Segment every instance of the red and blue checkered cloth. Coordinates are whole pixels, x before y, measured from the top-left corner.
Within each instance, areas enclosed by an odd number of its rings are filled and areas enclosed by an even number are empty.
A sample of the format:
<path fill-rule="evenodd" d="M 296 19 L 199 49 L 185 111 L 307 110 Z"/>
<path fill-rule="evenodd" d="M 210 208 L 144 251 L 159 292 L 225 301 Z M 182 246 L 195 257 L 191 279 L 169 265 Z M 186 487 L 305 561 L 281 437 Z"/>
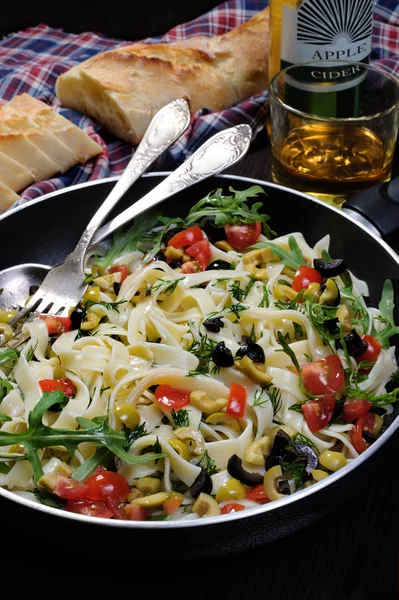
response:
<path fill-rule="evenodd" d="M 112 137 L 96 123 L 77 112 L 62 108 L 55 97 L 54 88 L 57 77 L 68 69 L 96 54 L 131 42 L 112 39 L 90 32 L 75 34 L 66 33 L 62 29 L 49 27 L 44 23 L 12 34 L 0 41 L 0 103 L 10 100 L 14 95 L 25 92 L 47 103 L 81 128 L 86 130 L 103 148 L 103 153 L 83 166 L 75 166 L 61 176 L 30 186 L 21 195 L 19 204 L 55 190 L 86 181 L 119 175 L 128 163 L 134 148 L 122 141 Z M 189 130 L 150 169 L 155 171 L 173 169 L 183 161 L 207 139 L 218 131 L 240 123 L 248 123 L 256 136 L 264 125 L 267 95 L 265 91 L 229 109 L 216 113 L 203 109 L 194 114 Z M 218 35 L 240 25 L 267 6 L 269 0 L 228 0 L 197 19 L 174 28 L 161 37 L 145 39 L 146 42 L 177 41 L 197 35 Z M 397 0 L 375 0 L 371 61 L 399 76 L 399 5 Z"/>

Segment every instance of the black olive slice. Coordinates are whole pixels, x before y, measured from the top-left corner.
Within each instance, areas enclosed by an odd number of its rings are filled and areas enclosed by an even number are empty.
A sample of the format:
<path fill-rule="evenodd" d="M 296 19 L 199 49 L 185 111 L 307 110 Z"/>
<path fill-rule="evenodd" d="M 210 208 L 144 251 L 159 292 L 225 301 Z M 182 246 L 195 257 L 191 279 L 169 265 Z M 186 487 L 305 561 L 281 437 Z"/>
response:
<path fill-rule="evenodd" d="M 349 355 L 355 358 L 360 356 L 367 350 L 368 346 L 367 342 L 364 341 L 359 335 L 355 329 L 352 329 L 351 332 L 344 337 L 345 342 L 347 350 Z M 342 348 L 342 345 L 339 339 L 336 343 L 337 348 Z"/>
<path fill-rule="evenodd" d="M 169 264 L 169 266 L 173 269 L 180 268 L 182 265 L 182 261 L 178 260 L 172 260 Z"/>
<path fill-rule="evenodd" d="M 79 307 L 76 307 L 73 311 L 70 316 L 72 327 L 73 330 L 78 329 L 80 329 L 82 321 L 83 321 L 86 315 L 86 311 Z"/>
<path fill-rule="evenodd" d="M 279 493 L 285 495 L 290 495 L 291 493 L 291 489 L 288 481 L 283 479 L 278 481 L 276 486 Z"/>
<path fill-rule="evenodd" d="M 227 465 L 227 470 L 230 475 L 234 478 L 238 480 L 245 485 L 252 486 L 260 485 L 263 481 L 263 475 L 256 473 L 248 471 L 242 467 L 242 459 L 238 455 L 234 454 L 229 458 Z"/>
<path fill-rule="evenodd" d="M 227 261 L 223 260 L 215 260 L 208 265 L 205 270 L 229 270 L 231 269 L 231 265 L 232 264 Z"/>
<path fill-rule="evenodd" d="M 216 366 L 225 368 L 230 367 L 234 365 L 234 358 L 230 349 L 225 346 L 225 342 L 221 341 L 214 348 L 212 352 L 211 357 Z"/>
<path fill-rule="evenodd" d="M 263 348 L 260 345 L 253 341 L 251 337 L 244 335 L 242 338 L 242 345 L 237 351 L 235 357 L 241 358 L 246 355 L 254 362 L 259 363 L 265 363 L 265 356 Z"/>
<path fill-rule="evenodd" d="M 293 444 L 290 449 L 299 457 L 304 457 L 306 460 L 306 465 L 305 470 L 308 475 L 311 475 L 311 472 L 318 467 L 318 458 L 316 452 L 310 447 L 304 444 L 299 443 L 297 444 Z"/>
<path fill-rule="evenodd" d="M 343 273 L 347 268 L 346 264 L 344 259 L 335 259 L 328 262 L 318 258 L 313 259 L 313 265 L 316 270 L 324 277 L 335 277 Z"/>
<path fill-rule="evenodd" d="M 207 471 L 203 468 L 201 468 L 201 471 L 189 489 L 190 494 L 193 498 L 197 498 L 200 493 L 204 493 L 209 494 L 211 493 L 213 487 L 213 483 L 211 477 Z"/>
<path fill-rule="evenodd" d="M 165 254 L 163 251 L 159 250 L 154 256 L 154 260 L 160 261 L 167 262 Z"/>
<path fill-rule="evenodd" d="M 204 321 L 203 322 L 204 327 L 209 331 L 213 333 L 219 333 L 220 329 L 224 327 L 224 323 L 222 319 L 218 317 L 214 317 L 216 318 L 211 318 Z"/>
<path fill-rule="evenodd" d="M 287 445 L 291 443 L 291 438 L 283 429 L 279 429 L 276 433 L 272 447 L 270 452 L 265 462 L 266 470 L 268 470 L 274 466 L 280 464 L 285 461 L 286 462 L 292 462 L 293 459 L 295 459 L 295 455 L 291 453 L 286 449 Z"/>
<path fill-rule="evenodd" d="M 121 283 L 120 283 L 116 281 L 113 284 L 114 292 L 117 296 L 118 295 L 121 287 Z"/>

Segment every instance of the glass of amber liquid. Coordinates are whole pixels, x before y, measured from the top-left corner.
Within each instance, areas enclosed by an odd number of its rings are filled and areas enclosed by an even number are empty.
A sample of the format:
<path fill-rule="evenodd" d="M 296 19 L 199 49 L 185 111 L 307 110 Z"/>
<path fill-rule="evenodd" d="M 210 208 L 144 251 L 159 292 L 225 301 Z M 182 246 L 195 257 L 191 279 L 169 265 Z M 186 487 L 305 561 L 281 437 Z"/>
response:
<path fill-rule="evenodd" d="M 345 60 L 317 61 L 288 66 L 275 75 L 270 84 L 270 104 L 272 160 L 272 177 L 274 182 L 309 194 L 336 206 L 341 207 L 347 199 L 368 187 L 390 179 L 399 124 L 399 79 L 378 67 L 369 64 Z"/>

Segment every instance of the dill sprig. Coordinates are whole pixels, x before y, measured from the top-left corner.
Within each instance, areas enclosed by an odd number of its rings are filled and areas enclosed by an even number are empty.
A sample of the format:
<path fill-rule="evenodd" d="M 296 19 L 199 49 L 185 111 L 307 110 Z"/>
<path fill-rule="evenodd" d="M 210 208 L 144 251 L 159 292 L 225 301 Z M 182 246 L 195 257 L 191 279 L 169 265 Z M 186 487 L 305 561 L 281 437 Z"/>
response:
<path fill-rule="evenodd" d="M 170 295 L 174 293 L 180 281 L 185 280 L 185 276 L 174 280 L 158 278 L 159 283 L 157 283 L 153 284 L 151 289 L 152 291 L 156 291 L 162 288 L 164 288 L 162 291 L 165 293 L 169 293 Z"/>
<path fill-rule="evenodd" d="M 171 412 L 171 417 L 172 427 L 173 429 L 177 429 L 181 427 L 188 427 L 189 425 L 189 418 L 188 411 L 185 409 L 181 409 L 176 412 L 173 408 Z"/>
<path fill-rule="evenodd" d="M 123 299 L 119 301 L 115 302 L 98 301 L 94 301 L 89 299 L 86 304 L 86 308 L 89 308 L 94 305 L 98 305 L 102 306 L 108 310 L 114 310 L 119 313 L 119 306 L 127 302 L 127 300 Z"/>
<path fill-rule="evenodd" d="M 217 467 L 215 462 L 209 454 L 207 450 L 205 450 L 205 452 L 199 464 L 212 476 L 220 471 Z"/>

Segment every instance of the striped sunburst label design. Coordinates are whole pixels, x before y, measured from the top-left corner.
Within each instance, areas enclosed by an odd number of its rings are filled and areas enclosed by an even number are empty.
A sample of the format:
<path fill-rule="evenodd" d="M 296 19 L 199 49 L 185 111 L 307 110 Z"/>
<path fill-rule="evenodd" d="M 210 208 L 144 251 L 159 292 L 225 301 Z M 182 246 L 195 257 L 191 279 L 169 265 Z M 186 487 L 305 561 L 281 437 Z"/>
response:
<path fill-rule="evenodd" d="M 373 8 L 373 0 L 305 0 L 297 7 L 283 5 L 283 27 L 281 56 L 282 66 L 314 60 L 342 60 L 365 61 L 371 52 L 371 43 Z"/>

